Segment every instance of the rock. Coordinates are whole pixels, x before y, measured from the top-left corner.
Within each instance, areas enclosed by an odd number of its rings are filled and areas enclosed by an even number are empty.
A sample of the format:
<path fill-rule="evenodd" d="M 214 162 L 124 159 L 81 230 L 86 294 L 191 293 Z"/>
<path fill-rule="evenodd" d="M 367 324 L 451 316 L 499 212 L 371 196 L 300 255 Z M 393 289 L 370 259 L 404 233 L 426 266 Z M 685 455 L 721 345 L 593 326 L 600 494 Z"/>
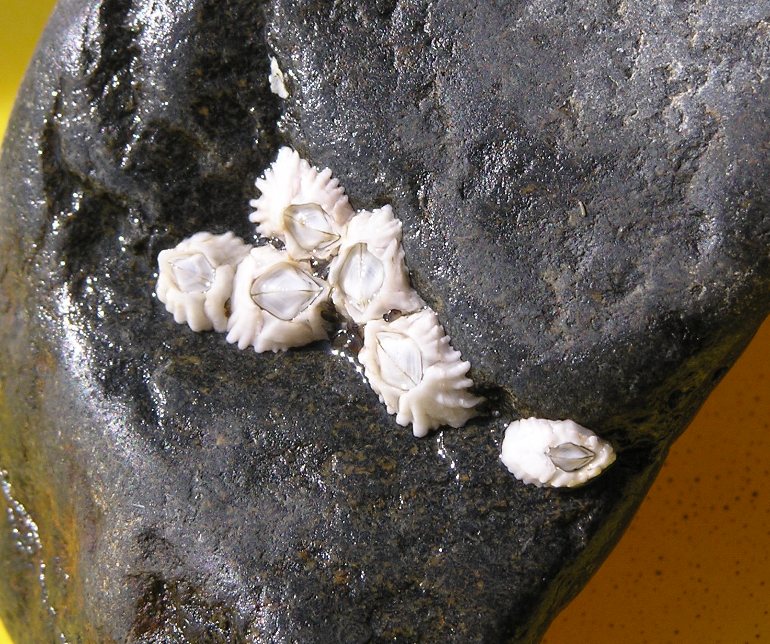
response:
<path fill-rule="evenodd" d="M 542 0 L 501 7 L 493 3 L 217 1 L 62 0 L 21 90 L 0 165 L 0 361 L 3 489 L 11 521 L 0 541 L 1 615 L 19 640 L 152 641 L 361 642 L 365 641 L 536 641 L 558 609 L 573 596 L 616 541 L 662 463 L 666 450 L 766 316 L 770 299 L 769 137 L 766 25 L 770 7 L 736 2 L 699 4 L 591 3 L 566 7 Z M 416 287 L 439 315 L 490 401 L 489 413 L 473 424 L 418 440 L 394 422 L 351 366 L 322 343 L 278 356 L 240 352 L 217 334 L 195 334 L 175 323 L 152 295 L 157 253 L 199 229 L 255 237 L 247 217 L 253 182 L 283 142 L 336 172 L 358 208 L 391 203 L 404 223 L 406 256 Z M 590 486 L 569 492 L 528 487 L 515 481 L 497 460 L 505 422 L 527 415 L 574 419 L 614 442 L 619 460 Z M 278 59 L 290 96 L 284 101 L 269 91 L 270 54 Z"/>

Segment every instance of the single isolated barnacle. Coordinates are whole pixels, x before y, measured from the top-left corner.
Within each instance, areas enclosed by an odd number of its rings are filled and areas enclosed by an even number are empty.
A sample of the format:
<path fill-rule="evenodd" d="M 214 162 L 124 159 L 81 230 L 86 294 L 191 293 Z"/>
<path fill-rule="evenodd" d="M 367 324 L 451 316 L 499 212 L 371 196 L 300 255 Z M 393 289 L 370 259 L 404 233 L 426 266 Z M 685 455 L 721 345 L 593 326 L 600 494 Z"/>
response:
<path fill-rule="evenodd" d="M 425 303 L 411 286 L 404 260 L 404 253 L 401 243 L 402 224 L 393 214 L 392 208 L 386 205 L 382 208 L 357 213 L 348 224 L 337 255 L 330 264 L 328 279 L 333 288 L 332 299 L 338 310 L 359 325 L 381 317 L 391 309 L 409 313 L 424 307 Z"/>
<path fill-rule="evenodd" d="M 199 232 L 182 241 L 174 248 L 161 251 L 158 257 L 159 274 L 156 289 L 159 300 L 164 303 L 168 312 L 172 314 L 177 323 L 187 323 L 194 332 L 214 329 L 221 332 L 227 329 L 227 302 L 230 298 L 236 266 L 249 252 L 250 247 L 231 232 L 217 235 L 206 232 Z"/>
<path fill-rule="evenodd" d="M 345 226 L 354 213 L 343 190 L 328 168 L 320 171 L 301 158 L 296 151 L 288 147 L 282 147 L 273 163 L 256 182 L 256 186 L 261 193 L 261 197 L 249 201 L 254 210 L 248 218 L 257 225 L 257 232 L 264 237 L 274 237 L 283 241 L 290 256 L 294 259 L 328 259 L 336 253 Z"/>
<path fill-rule="evenodd" d="M 268 79 L 271 92 L 284 99 L 290 96 L 285 84 L 285 77 L 276 58 L 270 55 L 270 71 Z"/>
<path fill-rule="evenodd" d="M 359 356 L 369 383 L 391 414 L 396 413 L 396 422 L 403 426 L 412 423 L 414 436 L 423 437 L 431 430 L 444 425 L 460 427 L 475 415 L 475 407 L 482 399 L 469 392 L 474 382 L 466 376 L 471 364 L 461 360 L 460 352 L 453 349 L 434 311 L 425 309 L 416 313 L 400 317 L 390 322 L 381 319 L 368 322 L 364 328 L 364 345 Z"/>
<path fill-rule="evenodd" d="M 312 275 L 308 262 L 294 260 L 285 252 L 268 245 L 254 248 L 239 265 L 235 277 L 231 304 L 232 312 L 228 326 L 227 341 L 238 345 L 242 349 L 252 345 L 256 352 L 272 351 L 276 352 L 304 345 L 328 337 L 325 323 L 322 316 L 323 304 L 328 300 L 330 289 L 326 282 Z"/>
<path fill-rule="evenodd" d="M 616 457 L 612 446 L 590 430 L 570 420 L 553 420 L 530 418 L 512 422 L 507 426 L 502 446 L 501 459 L 509 471 L 518 479 L 526 483 L 540 486 L 563 487 L 576 487 L 584 484 L 596 476 L 613 463 Z"/>

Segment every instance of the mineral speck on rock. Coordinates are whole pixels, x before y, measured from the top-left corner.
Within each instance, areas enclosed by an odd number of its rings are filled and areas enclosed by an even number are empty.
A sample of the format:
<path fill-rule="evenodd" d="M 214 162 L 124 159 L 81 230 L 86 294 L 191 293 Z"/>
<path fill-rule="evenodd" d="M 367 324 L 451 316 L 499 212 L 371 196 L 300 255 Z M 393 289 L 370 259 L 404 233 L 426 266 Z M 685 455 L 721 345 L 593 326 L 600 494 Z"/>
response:
<path fill-rule="evenodd" d="M 615 542 L 659 468 L 668 447 L 768 313 L 770 286 L 768 22 L 770 8 L 760 3 L 579 3 L 362 2 L 61 0 L 21 90 L 0 165 L 0 470 L 39 534 L 39 548 L 30 560 L 5 524 L 0 544 L 0 610 L 18 641 L 72 641 L 535 642 L 557 610 L 574 595 Z M 360 209 L 392 204 L 400 220 L 411 279 L 472 368 L 490 412 L 461 428 L 416 441 L 394 422 L 349 362 L 332 356 L 328 342 L 280 355 L 239 352 L 217 334 L 197 334 L 175 324 L 153 293 L 158 253 L 201 229 L 255 240 L 248 216 L 254 181 L 286 143 L 319 167 L 331 167 Z M 585 488 L 567 492 L 523 486 L 497 460 L 506 422 L 526 416 L 573 419 L 611 442 L 619 455 L 613 467 Z M 279 61 L 292 93 L 282 100 L 269 88 L 270 56 Z M 34 563 L 45 564 L 42 587 Z"/>

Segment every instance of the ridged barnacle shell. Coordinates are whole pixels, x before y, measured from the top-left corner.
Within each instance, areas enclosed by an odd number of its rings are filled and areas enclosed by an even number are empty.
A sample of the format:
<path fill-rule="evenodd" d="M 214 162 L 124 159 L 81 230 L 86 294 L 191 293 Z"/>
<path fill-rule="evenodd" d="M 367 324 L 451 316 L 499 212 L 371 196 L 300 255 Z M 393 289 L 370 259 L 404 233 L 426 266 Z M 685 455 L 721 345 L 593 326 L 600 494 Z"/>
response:
<path fill-rule="evenodd" d="M 475 415 L 474 408 L 482 399 L 470 393 L 468 389 L 474 384 L 466 375 L 471 365 L 462 359 L 459 352 L 453 349 L 434 311 L 425 309 L 419 312 L 400 317 L 391 322 L 381 319 L 368 322 L 364 328 L 364 346 L 358 355 L 370 385 L 386 405 L 388 412 L 396 414 L 396 422 L 403 426 L 412 423 L 414 436 L 424 437 L 430 430 L 445 425 L 460 427 Z"/>
<path fill-rule="evenodd" d="M 232 300 L 232 312 L 228 326 L 227 341 L 243 349 L 251 345 L 257 352 L 272 351 L 276 352 L 305 345 L 314 341 L 327 338 L 326 326 L 322 317 L 322 304 L 328 300 L 330 289 L 327 283 L 311 274 L 308 262 L 293 260 L 286 251 L 280 251 L 269 245 L 252 249 L 248 256 L 239 264 L 234 281 Z"/>
<path fill-rule="evenodd" d="M 194 332 L 214 329 L 221 332 L 227 329 L 226 303 L 231 294 L 236 265 L 248 254 L 250 247 L 231 232 L 217 235 L 206 232 L 199 232 L 182 241 L 174 248 L 161 251 L 158 257 L 159 272 L 156 290 L 159 300 L 164 303 L 168 312 L 172 314 L 177 323 L 187 323 Z"/>
<path fill-rule="evenodd" d="M 289 147 L 282 147 L 273 163 L 255 183 L 262 196 L 249 202 L 254 209 L 249 217 L 251 221 L 258 224 L 257 231 L 262 236 L 279 238 L 285 242 L 288 253 L 295 259 L 327 259 L 336 253 L 344 227 L 354 213 L 343 190 L 328 168 L 319 171 Z"/>
<path fill-rule="evenodd" d="M 562 487 L 576 487 L 584 484 L 598 475 L 615 461 L 615 452 L 610 444 L 597 436 L 594 432 L 570 420 L 553 420 L 530 418 L 512 422 L 507 427 L 502 445 L 501 460 L 515 477 L 525 483 L 541 486 Z"/>
<path fill-rule="evenodd" d="M 381 317 L 389 311 L 395 309 L 407 313 L 415 311 L 426 305 L 411 286 L 404 260 L 404 253 L 401 243 L 401 223 L 393 214 L 392 208 L 387 205 L 380 209 L 359 212 L 349 222 L 341 243 L 338 254 L 331 262 L 328 279 L 333 288 L 332 298 L 336 308 L 359 325 Z"/>

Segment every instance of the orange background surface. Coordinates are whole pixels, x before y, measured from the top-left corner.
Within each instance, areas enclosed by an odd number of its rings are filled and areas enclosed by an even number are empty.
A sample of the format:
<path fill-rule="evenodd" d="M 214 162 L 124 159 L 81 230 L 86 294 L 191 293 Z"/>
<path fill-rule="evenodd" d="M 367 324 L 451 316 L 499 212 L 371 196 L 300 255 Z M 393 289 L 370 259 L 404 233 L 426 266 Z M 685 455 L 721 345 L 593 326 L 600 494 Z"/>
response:
<path fill-rule="evenodd" d="M 558 616 L 544 640 L 549 644 L 580 641 L 593 643 L 730 643 L 770 640 L 770 402 L 770 321 L 766 321 L 744 355 L 715 390 L 683 437 L 675 444 L 658 479 L 621 542 L 579 596 Z M 53 4 L 52 0 L 0 0 L 0 134 L 5 128 L 14 95 L 35 42 Z M 10 644 L 10 639 L 0 623 L 0 644 Z"/>

